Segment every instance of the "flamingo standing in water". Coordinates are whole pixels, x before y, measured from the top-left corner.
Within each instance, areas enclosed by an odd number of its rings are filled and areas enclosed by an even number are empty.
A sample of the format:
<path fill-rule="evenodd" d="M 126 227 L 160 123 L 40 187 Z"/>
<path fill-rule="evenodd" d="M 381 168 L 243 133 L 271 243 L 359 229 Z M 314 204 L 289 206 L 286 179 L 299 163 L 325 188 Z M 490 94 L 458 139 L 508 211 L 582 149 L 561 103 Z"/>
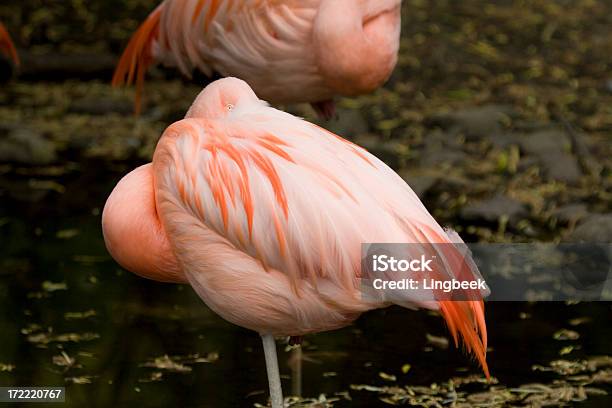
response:
<path fill-rule="evenodd" d="M 274 104 L 310 102 L 319 114 L 328 118 L 334 114 L 333 96 L 338 95 L 353 96 L 371 92 L 386 82 L 396 63 L 399 45 L 401 0 L 164 0 L 149 16 L 133 36 L 122 55 L 112 80 L 115 86 L 136 82 L 136 111 L 139 111 L 145 71 L 154 61 L 177 67 L 185 76 L 190 77 L 195 68 L 210 76 L 215 72 L 225 76 L 235 76 L 244 80 L 265 100 Z"/>
<path fill-rule="evenodd" d="M 167 282 L 187 282 L 213 311 L 232 323 L 259 332 L 263 340 L 272 404 L 276 408 L 283 404 L 274 338 L 280 336 L 297 336 L 344 327 L 365 311 L 397 304 L 408 307 L 422 306 L 440 311 L 456 341 L 460 335 L 487 375 L 484 305 L 481 300 L 423 302 L 408 291 L 402 297 L 369 299 L 360 292 L 360 243 L 373 242 L 454 243 L 461 240 L 455 232 L 443 230 L 428 212 L 408 185 L 384 163 L 360 147 L 311 123 L 270 107 L 241 79 L 225 78 L 212 83 L 200 93 L 183 119 L 165 130 L 156 148 L 152 162 L 136 169 L 123 178 L 114 189 L 105 205 L 102 221 L 106 246 L 116 261 L 127 269 L 144 277 Z M 437 265 L 437 274 L 457 276 L 455 255 L 446 253 Z M 472 262 L 471 273 L 478 274 Z"/>
<path fill-rule="evenodd" d="M 12 60 L 15 65 L 19 65 L 20 61 L 14 45 L 8 32 L 4 25 L 0 22 L 0 53 L 2 53 Z"/>

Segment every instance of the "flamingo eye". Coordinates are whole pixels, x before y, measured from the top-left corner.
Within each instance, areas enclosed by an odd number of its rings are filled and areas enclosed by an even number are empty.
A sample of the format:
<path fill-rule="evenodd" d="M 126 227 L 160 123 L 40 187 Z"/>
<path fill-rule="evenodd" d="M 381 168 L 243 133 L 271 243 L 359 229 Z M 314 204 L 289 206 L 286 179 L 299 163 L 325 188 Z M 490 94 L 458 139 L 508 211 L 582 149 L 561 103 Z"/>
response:
<path fill-rule="evenodd" d="M 229 111 L 233 110 L 234 106 L 233 104 L 227 104 L 226 107 L 228 111 Z"/>

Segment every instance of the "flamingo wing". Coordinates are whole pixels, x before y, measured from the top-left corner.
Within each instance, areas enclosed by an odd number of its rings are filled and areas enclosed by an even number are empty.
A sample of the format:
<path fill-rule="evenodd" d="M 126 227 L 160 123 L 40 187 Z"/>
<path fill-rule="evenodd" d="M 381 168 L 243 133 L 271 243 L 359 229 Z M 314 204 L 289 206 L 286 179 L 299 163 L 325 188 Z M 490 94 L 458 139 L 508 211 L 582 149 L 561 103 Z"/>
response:
<path fill-rule="evenodd" d="M 169 186 L 174 186 L 174 193 L 197 220 L 226 238 L 232 245 L 257 258 L 266 266 L 284 271 L 296 287 L 301 279 L 312 280 L 323 277 L 334 278 L 339 286 L 352 287 L 359 274 L 360 242 L 419 242 L 418 227 L 412 232 L 399 222 L 395 206 L 410 209 L 406 225 L 424 225 L 422 220 L 433 221 L 412 191 L 392 170 L 365 150 L 314 125 L 266 107 L 278 117 L 270 120 L 256 115 L 225 122 L 187 119 L 170 127 L 164 137 L 170 143 L 160 143 L 158 157 L 171 150 L 172 166 L 167 166 Z"/>
<path fill-rule="evenodd" d="M 314 80 L 318 74 L 313 63 L 304 59 L 303 55 L 310 31 L 310 23 L 316 12 L 313 1 L 245 0 L 164 0 L 147 18 L 132 37 L 120 59 L 112 80 L 114 86 L 136 84 L 135 111 L 139 113 L 145 72 L 156 62 L 178 67 L 182 74 L 190 78 L 195 68 L 211 77 L 215 71 L 226 76 L 231 74 L 244 78 L 257 87 L 268 91 L 269 95 L 280 95 L 285 91 L 282 86 L 268 90 L 270 74 L 284 72 L 295 81 Z M 311 92 L 323 92 L 317 88 Z"/>

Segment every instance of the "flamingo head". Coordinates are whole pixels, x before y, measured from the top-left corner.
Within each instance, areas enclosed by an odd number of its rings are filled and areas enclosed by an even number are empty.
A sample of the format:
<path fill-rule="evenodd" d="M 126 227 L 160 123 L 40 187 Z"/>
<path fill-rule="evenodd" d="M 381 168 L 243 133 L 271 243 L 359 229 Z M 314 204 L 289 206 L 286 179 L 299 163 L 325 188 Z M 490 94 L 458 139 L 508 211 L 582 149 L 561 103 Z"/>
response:
<path fill-rule="evenodd" d="M 233 112 L 255 104 L 262 103 L 248 84 L 244 81 L 240 79 L 232 77 L 227 77 L 213 82 L 203 89 L 197 97 L 191 106 L 185 117 L 190 118 L 217 119 L 222 119 L 227 117 Z"/>

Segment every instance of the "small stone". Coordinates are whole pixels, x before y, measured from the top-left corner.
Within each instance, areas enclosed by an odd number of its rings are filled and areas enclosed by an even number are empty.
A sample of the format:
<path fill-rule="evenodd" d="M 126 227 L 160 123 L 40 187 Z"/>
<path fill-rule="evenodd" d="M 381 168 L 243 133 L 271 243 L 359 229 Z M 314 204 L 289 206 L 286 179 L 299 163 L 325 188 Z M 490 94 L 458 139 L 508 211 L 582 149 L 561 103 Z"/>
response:
<path fill-rule="evenodd" d="M 526 156 L 528 157 L 521 157 L 517 166 L 517 170 L 520 172 L 523 172 L 530 168 L 538 166 L 540 162 L 536 157 L 530 156 Z"/>
<path fill-rule="evenodd" d="M 505 149 L 513 145 L 520 145 L 520 136 L 515 133 L 501 133 L 495 137 L 491 138 L 491 143 L 496 147 L 500 149 Z"/>
<path fill-rule="evenodd" d="M 435 130 L 428 132 L 424 139 L 425 150 L 440 150 L 451 149 L 455 150 L 464 148 L 464 145 L 457 136 L 443 131 Z"/>
<path fill-rule="evenodd" d="M 587 206 L 583 204 L 578 203 L 568 204 L 569 205 L 562 206 L 554 210 L 551 215 L 559 221 L 563 223 L 573 223 L 579 221 L 587 216 L 588 214 Z"/>
<path fill-rule="evenodd" d="M 512 108 L 504 106 L 491 105 L 466 109 L 455 112 L 436 115 L 429 120 L 429 124 L 438 126 L 451 131 L 464 134 L 467 139 L 493 138 L 502 133 L 504 123 L 509 121 L 515 114 Z"/>
<path fill-rule="evenodd" d="M 612 214 L 593 214 L 587 218 L 574 229 L 567 237 L 568 242 L 585 242 L 608 243 L 612 242 Z"/>
<path fill-rule="evenodd" d="M 570 147 L 570 142 L 568 137 L 563 131 L 554 129 L 548 129 L 546 130 L 539 131 L 525 135 L 520 138 L 520 145 L 522 150 L 528 154 L 539 156 L 550 153 L 551 151 L 558 152 Z"/>
<path fill-rule="evenodd" d="M 520 146 L 524 153 L 530 156 L 536 157 L 543 169 L 547 178 L 573 184 L 577 183 L 580 179 L 582 175 L 577 159 L 569 151 L 572 143 L 563 131 L 553 129 L 549 129 L 526 135 L 520 139 Z"/>
<path fill-rule="evenodd" d="M 17 127 L 10 129 L 0 129 L 0 162 L 9 162 L 32 165 L 46 165 L 56 161 L 57 157 L 55 147 L 52 142 L 44 138 L 42 134 L 32 129 Z M 1 135 L 6 132 L 6 136 Z"/>
<path fill-rule="evenodd" d="M 450 166 L 461 163 L 466 160 L 467 155 L 463 151 L 457 150 L 427 150 L 421 154 L 421 161 L 422 165 L 426 167 L 442 165 Z"/>
<path fill-rule="evenodd" d="M 582 176 L 582 173 L 575 157 L 567 153 L 552 153 L 542 159 L 542 165 L 548 178 L 571 184 L 576 184 Z"/>
<path fill-rule="evenodd" d="M 461 217 L 466 220 L 477 221 L 496 222 L 503 217 L 505 217 L 514 222 L 528 215 L 527 209 L 524 204 L 502 194 L 499 194 L 491 198 L 465 206 L 461 211 Z"/>

